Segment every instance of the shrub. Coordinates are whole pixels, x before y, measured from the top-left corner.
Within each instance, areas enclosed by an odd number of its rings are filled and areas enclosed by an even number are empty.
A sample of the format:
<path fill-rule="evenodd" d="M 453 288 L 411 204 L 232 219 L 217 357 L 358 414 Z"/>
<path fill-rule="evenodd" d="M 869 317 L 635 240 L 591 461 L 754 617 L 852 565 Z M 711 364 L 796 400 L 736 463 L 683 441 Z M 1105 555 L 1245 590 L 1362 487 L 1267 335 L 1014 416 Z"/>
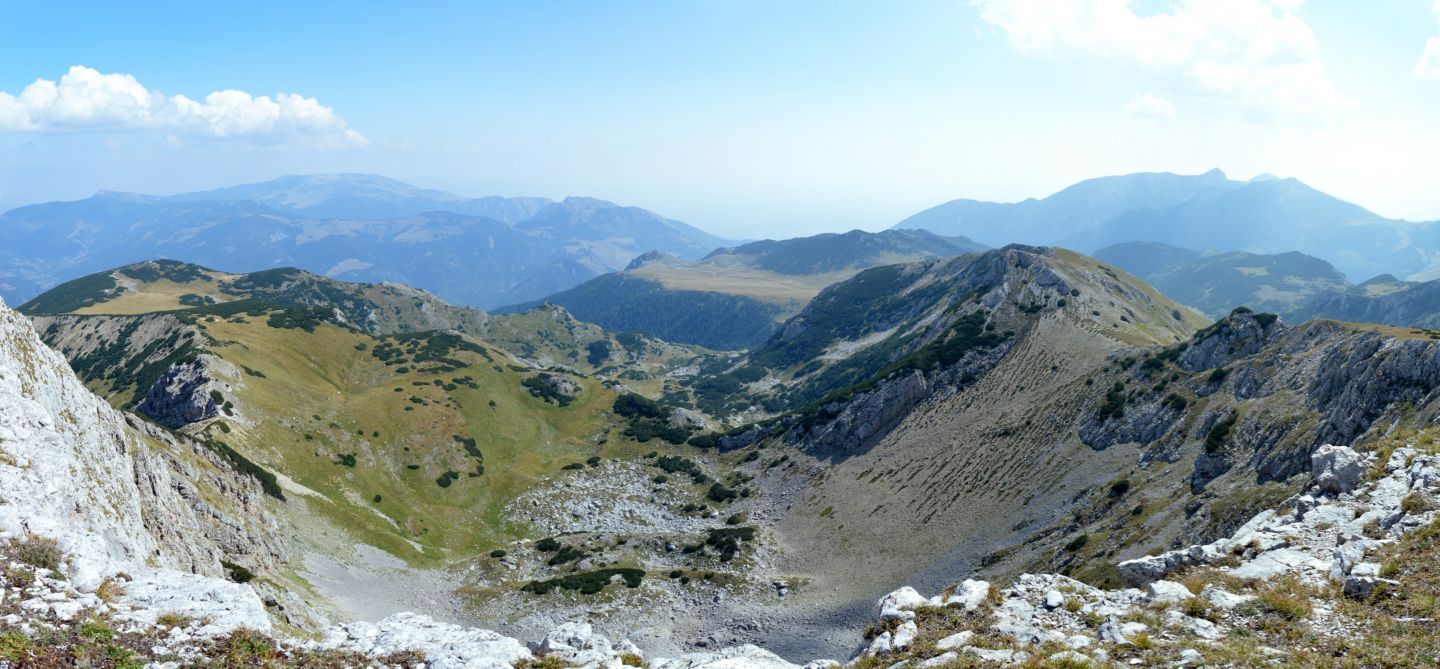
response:
<path fill-rule="evenodd" d="M 1088 534 L 1082 534 L 1069 541 L 1064 548 L 1068 552 L 1076 552 L 1085 547 L 1088 543 L 1090 538 Z"/>
<path fill-rule="evenodd" d="M 1205 451 L 1212 454 L 1218 452 L 1229 435 L 1238 418 L 1237 414 L 1232 413 L 1226 418 L 1216 422 L 1207 434 L 1205 445 Z"/>
<path fill-rule="evenodd" d="M 563 545 L 559 549 L 546 563 L 550 566 L 555 566 L 569 562 L 577 562 L 589 556 L 583 551 L 567 545 Z"/>
<path fill-rule="evenodd" d="M 113 603 L 126 593 L 126 589 L 123 582 L 114 578 L 106 577 L 97 588 L 95 592 L 96 597 L 102 601 L 108 603 Z"/>
<path fill-rule="evenodd" d="M 1122 497 L 1128 492 L 1131 487 L 1131 482 L 1127 479 L 1121 479 L 1111 485 L 1109 492 L 1111 497 Z"/>
<path fill-rule="evenodd" d="M 498 559 L 506 556 L 508 552 L 503 549 L 496 549 L 489 552 L 489 557 Z"/>
<path fill-rule="evenodd" d="M 720 552 L 720 558 L 722 562 L 728 562 L 736 556 L 743 542 L 752 541 L 756 535 L 756 527 L 736 527 L 718 528 L 707 530 L 705 545 L 715 548 Z"/>
<path fill-rule="evenodd" d="M 33 535 L 29 535 L 22 539 L 12 539 L 7 549 L 15 560 L 38 568 L 50 570 L 57 570 L 63 557 L 58 541 L 52 538 Z"/>
<path fill-rule="evenodd" d="M 1106 420 L 1112 418 L 1118 419 L 1123 417 L 1126 399 L 1124 383 L 1116 382 L 1107 392 L 1106 396 L 1098 411 L 1098 415 L 1101 420 Z"/>
<path fill-rule="evenodd" d="M 542 552 L 550 552 L 558 550 L 561 546 L 561 545 L 555 538 L 551 537 L 543 539 L 536 543 L 535 548 Z"/>
<path fill-rule="evenodd" d="M 565 576 L 542 581 L 533 581 L 524 586 L 521 590 L 539 595 L 544 595 L 558 588 L 577 590 L 582 594 L 594 594 L 600 592 L 616 575 L 620 576 L 627 588 L 639 587 L 646 573 L 642 570 L 631 568 L 606 568 L 583 572 L 573 573 Z"/>
<path fill-rule="evenodd" d="M 187 627 L 196 621 L 194 618 L 178 612 L 166 612 L 158 615 L 156 619 L 157 626 L 164 627 L 177 627 L 182 628 Z"/>
<path fill-rule="evenodd" d="M 222 560 L 221 564 L 226 573 L 226 578 L 236 583 L 247 583 L 254 579 L 254 574 L 248 569 L 242 566 L 226 560 Z"/>
<path fill-rule="evenodd" d="M 1256 602 L 1261 611 L 1275 615 L 1289 621 L 1301 620 L 1309 616 L 1313 609 L 1308 596 L 1304 593 L 1293 593 L 1284 588 L 1274 588 L 1266 590 L 1256 595 Z"/>
<path fill-rule="evenodd" d="M 716 482 L 711 487 L 707 493 L 707 498 L 718 503 L 722 503 L 732 501 L 738 497 L 738 493 L 732 489 L 727 487 L 720 483 Z"/>
<path fill-rule="evenodd" d="M 1431 505 L 1421 492 L 1414 492 L 1403 498 L 1401 502 L 1401 508 L 1406 514 L 1413 515 L 1423 513 L 1431 509 Z"/>

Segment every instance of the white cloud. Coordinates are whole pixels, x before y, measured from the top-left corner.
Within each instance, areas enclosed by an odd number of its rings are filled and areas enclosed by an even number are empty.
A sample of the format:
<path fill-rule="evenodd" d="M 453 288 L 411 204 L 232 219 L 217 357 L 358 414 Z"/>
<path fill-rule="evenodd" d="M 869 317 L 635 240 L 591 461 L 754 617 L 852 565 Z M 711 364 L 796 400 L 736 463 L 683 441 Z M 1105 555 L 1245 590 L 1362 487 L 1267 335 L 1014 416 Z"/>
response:
<path fill-rule="evenodd" d="M 1133 96 L 1126 105 L 1124 109 L 1126 113 L 1136 117 L 1163 120 L 1173 120 L 1177 118 L 1178 112 L 1175 104 L 1169 99 L 1151 94 L 1146 93 Z"/>
<path fill-rule="evenodd" d="M 105 74 L 85 66 L 74 66 L 57 82 L 38 78 L 16 95 L 0 91 L 0 131 L 25 132 L 52 132 L 144 129 L 166 131 L 172 139 L 182 135 L 253 139 L 257 141 L 306 143 L 335 148 L 365 145 L 368 141 L 330 108 L 311 98 L 285 93 L 274 96 L 254 96 L 239 90 L 216 91 L 197 102 L 182 95 L 167 97 L 142 85 L 130 74 Z"/>
<path fill-rule="evenodd" d="M 1004 31 L 1013 47 L 1025 54 L 1052 56 L 1089 55 L 1127 60 L 1157 71 L 1175 73 L 1198 92 L 1278 118 L 1322 116 L 1351 105 L 1327 78 L 1322 68 L 1315 34 L 1298 13 L 1303 0 L 1175 0 L 1164 13 L 1137 15 L 1128 0 L 970 0 L 980 8 L 982 19 Z"/>
<path fill-rule="evenodd" d="M 1435 80 L 1440 79 L 1440 37 L 1432 37 L 1427 40 L 1423 53 L 1413 68 L 1414 77 L 1425 80 Z M 1433 7 L 1435 13 L 1440 20 L 1440 0 L 1436 0 Z"/>

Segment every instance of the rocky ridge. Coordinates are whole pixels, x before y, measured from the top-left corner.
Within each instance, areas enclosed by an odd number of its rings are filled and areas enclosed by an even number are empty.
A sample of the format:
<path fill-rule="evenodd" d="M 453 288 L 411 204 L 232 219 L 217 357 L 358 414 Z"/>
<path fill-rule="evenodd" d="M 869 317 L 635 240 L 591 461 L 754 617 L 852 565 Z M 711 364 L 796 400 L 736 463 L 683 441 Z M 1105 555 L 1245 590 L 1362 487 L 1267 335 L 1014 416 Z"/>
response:
<path fill-rule="evenodd" d="M 1233 535 L 1211 543 L 1119 563 L 1118 570 L 1137 587 L 1106 591 L 1058 574 L 1023 574 L 1003 589 L 968 580 L 948 592 L 927 599 L 909 587 L 886 595 L 878 604 L 879 621 L 855 663 L 864 666 L 956 667 L 963 657 L 998 665 L 1023 664 L 1037 658 L 1064 666 L 1211 666 L 1235 661 L 1225 640 L 1253 638 L 1263 616 L 1287 602 L 1296 608 L 1285 613 L 1309 633 L 1341 642 L 1364 622 L 1335 602 L 1336 592 L 1349 600 L 1366 601 L 1384 589 L 1404 587 L 1387 576 L 1374 554 L 1440 519 L 1440 456 L 1405 446 L 1383 458 L 1328 444 L 1314 453 L 1311 488 L 1256 516 Z M 1307 663 L 1284 648 L 1261 646 L 1253 650 L 1273 664 Z M 1366 482 L 1368 472 L 1379 472 L 1378 480 Z"/>

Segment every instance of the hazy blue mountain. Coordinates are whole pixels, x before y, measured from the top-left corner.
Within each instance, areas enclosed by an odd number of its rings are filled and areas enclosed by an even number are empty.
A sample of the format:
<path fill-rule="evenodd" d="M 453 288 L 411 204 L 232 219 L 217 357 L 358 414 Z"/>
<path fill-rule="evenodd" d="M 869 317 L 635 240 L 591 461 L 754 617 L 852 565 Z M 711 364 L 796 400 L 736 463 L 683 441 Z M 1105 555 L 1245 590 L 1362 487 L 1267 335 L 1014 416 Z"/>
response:
<path fill-rule="evenodd" d="M 1156 242 L 1176 247 L 1234 249 L 1263 254 L 1297 251 L 1326 260 L 1350 277 L 1392 273 L 1412 279 L 1440 277 L 1433 249 L 1440 248 L 1440 225 L 1389 219 L 1314 189 L 1294 179 L 1263 175 L 1247 182 L 1232 180 L 1216 169 L 1198 176 L 1145 173 L 1086 180 L 1045 198 L 1005 204 L 959 199 L 922 212 L 896 224 L 900 228 L 922 228 L 944 234 L 962 234 L 991 245 L 1018 242 L 1054 245 L 1091 253 L 1109 246 L 1131 242 Z"/>
<path fill-rule="evenodd" d="M 1096 178 L 1080 182 L 1043 199 L 1030 199 L 1015 203 L 1000 203 L 961 199 L 948 202 L 916 214 L 896 224 L 895 228 L 924 229 L 943 235 L 962 235 L 987 245 L 1000 246 L 1009 243 L 1053 244 L 1078 230 L 1087 230 L 1132 210 L 1165 208 L 1205 195 L 1236 189 L 1245 183 L 1231 180 L 1217 169 L 1198 175 L 1180 175 L 1169 173 L 1144 173 Z M 1149 238 L 1133 238 L 1121 241 L 1145 240 Z"/>
<path fill-rule="evenodd" d="M 1440 225 L 1386 219 L 1363 208 L 1314 189 L 1297 180 L 1288 178 L 1257 181 L 1225 192 L 1197 197 L 1169 208 L 1129 211 L 1107 222 L 1057 240 L 1057 244 L 1083 250 L 1129 241 L 1157 241 L 1181 247 L 1239 249 L 1259 253 L 1274 253 L 1294 250 L 1328 260 L 1349 276 L 1371 276 L 1387 272 L 1406 276 L 1425 271 L 1432 263 L 1428 249 L 1434 249 L 1440 237 Z"/>
<path fill-rule="evenodd" d="M 310 218 L 340 218 L 370 220 L 402 217 L 430 211 L 446 211 L 484 217 L 512 224 L 525 220 L 553 202 L 547 198 L 529 197 L 497 197 L 467 198 L 444 191 L 419 188 L 391 178 L 367 174 L 319 174 L 315 175 L 289 175 L 268 181 L 170 196 L 163 199 L 178 202 L 211 201 L 252 201 L 295 216 Z"/>
<path fill-rule="evenodd" d="M 1203 255 L 1200 251 L 1177 247 L 1157 242 L 1126 242 L 1105 247 L 1096 251 L 1093 255 L 1096 259 L 1114 265 L 1140 277 L 1147 278 L 1153 275 L 1192 261 Z"/>
<path fill-rule="evenodd" d="M 591 277 L 623 268 L 632 257 L 653 248 L 696 260 L 725 242 L 685 224 L 643 210 L 588 198 L 571 198 L 559 203 L 545 201 L 532 215 L 514 225 L 499 219 L 436 209 L 437 205 L 508 210 L 505 216 L 520 215 L 537 203 L 526 199 L 482 198 L 458 202 L 437 191 L 425 191 L 379 177 L 342 174 L 343 178 L 297 177 L 202 194 L 163 197 L 103 192 L 84 200 L 27 206 L 0 215 L 0 295 L 15 305 L 64 280 L 131 263 L 160 257 L 247 270 L 291 266 L 350 282 L 396 281 L 423 288 L 452 303 L 486 307 L 534 299 L 571 287 Z M 383 202 L 391 212 L 419 208 L 423 210 L 387 218 L 315 217 L 295 212 L 377 211 Z"/>
<path fill-rule="evenodd" d="M 818 274 L 906 261 L 951 256 L 984 250 L 989 248 L 964 237 L 944 237 L 925 230 L 893 229 L 876 233 L 855 230 L 845 233 L 830 233 L 784 240 L 763 240 L 713 251 L 703 262 L 712 263 L 731 262 L 788 275 Z"/>
<path fill-rule="evenodd" d="M 875 233 L 856 230 L 841 234 L 826 234 L 783 240 L 765 240 L 716 250 L 697 263 L 666 251 L 652 251 L 632 259 L 623 272 L 603 275 L 545 298 L 544 302 L 560 305 L 580 319 L 614 330 L 643 332 L 665 340 L 722 349 L 748 348 L 764 342 L 786 318 L 795 314 L 825 287 L 871 267 L 954 256 L 984 249 L 968 239 L 943 237 L 921 230 L 892 230 Z M 501 308 L 497 313 L 522 311 L 540 304 L 540 300 Z"/>
<path fill-rule="evenodd" d="M 703 256 L 726 241 L 686 224 L 637 207 L 619 206 L 599 199 L 584 197 L 567 197 L 562 202 L 550 204 L 518 224 L 518 228 L 546 238 L 582 247 L 608 271 L 622 268 L 639 253 L 648 250 L 660 250 L 693 259 Z"/>

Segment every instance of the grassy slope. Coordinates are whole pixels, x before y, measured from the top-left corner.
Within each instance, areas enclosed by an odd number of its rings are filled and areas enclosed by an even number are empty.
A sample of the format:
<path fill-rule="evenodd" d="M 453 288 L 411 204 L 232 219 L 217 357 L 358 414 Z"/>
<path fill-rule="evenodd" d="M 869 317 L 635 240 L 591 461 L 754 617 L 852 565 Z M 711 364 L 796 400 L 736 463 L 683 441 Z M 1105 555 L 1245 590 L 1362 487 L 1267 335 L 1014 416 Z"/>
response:
<path fill-rule="evenodd" d="M 592 455 L 633 455 L 634 443 L 619 438 L 601 446 L 613 394 L 592 380 L 580 380 L 585 389 L 572 405 L 561 409 L 533 397 L 520 385 L 523 375 L 504 365 L 502 355 L 493 352 L 494 364 L 473 353 L 455 354 L 472 365 L 450 374 L 424 375 L 385 365 L 370 353 L 377 339 L 327 324 L 312 332 L 270 328 L 260 319 L 205 322 L 208 334 L 230 344 L 216 350 L 226 360 L 266 374 L 264 378 L 246 375 L 244 385 L 230 392 L 241 416 L 227 421 L 231 434 L 210 426 L 209 433 L 324 497 L 312 506 L 358 538 L 408 560 L 423 563 L 487 549 L 524 534 L 525 528 L 504 526 L 499 510 L 541 475 Z M 475 463 L 453 436 L 474 437 L 484 456 L 485 475 L 469 478 Z M 450 391 L 430 384 L 436 378 L 466 377 L 474 379 L 478 389 L 461 385 Z M 444 489 L 435 482 L 447 469 L 461 473 L 459 479 Z M 339 464 L 339 454 L 355 454 L 355 467 Z M 411 402 L 412 395 L 429 403 Z"/>
<path fill-rule="evenodd" d="M 231 299 L 216 290 L 218 283 L 213 280 L 209 282 L 199 280 L 182 282 L 177 282 L 166 279 L 150 282 L 140 282 L 122 278 L 120 282 L 126 289 L 114 298 L 72 311 L 71 313 L 83 315 L 103 314 L 110 315 L 131 315 L 192 308 L 179 302 L 180 296 L 188 294 L 208 295 L 221 302 Z M 220 279 L 226 276 L 215 272 L 214 277 Z"/>
<path fill-rule="evenodd" d="M 797 308 L 812 298 L 824 287 L 853 276 L 859 270 L 849 270 L 812 275 L 786 275 L 754 268 L 701 265 L 686 267 L 669 267 L 661 265 L 649 265 L 628 271 L 634 275 L 657 280 L 668 289 L 707 291 L 743 296 L 790 307 Z"/>

